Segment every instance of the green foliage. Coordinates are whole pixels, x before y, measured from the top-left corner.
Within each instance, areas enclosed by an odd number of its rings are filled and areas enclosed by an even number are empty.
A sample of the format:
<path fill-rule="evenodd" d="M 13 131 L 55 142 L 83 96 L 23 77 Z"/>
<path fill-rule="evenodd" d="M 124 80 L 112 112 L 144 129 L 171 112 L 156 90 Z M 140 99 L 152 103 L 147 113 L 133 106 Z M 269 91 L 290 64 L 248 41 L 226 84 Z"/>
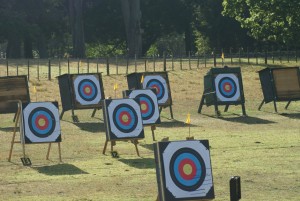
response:
<path fill-rule="evenodd" d="M 197 50 L 197 54 L 203 54 L 208 52 L 211 51 L 209 38 L 205 36 L 200 32 L 196 30 L 194 31 L 195 39 L 195 43 Z"/>
<path fill-rule="evenodd" d="M 125 49 L 126 49 L 125 43 L 122 43 L 118 46 L 117 46 L 113 44 L 106 44 L 94 43 L 92 44 L 86 44 L 86 55 L 88 58 L 92 58 L 105 57 L 115 55 L 122 55 L 126 53 Z"/>
<path fill-rule="evenodd" d="M 250 29 L 250 34 L 256 39 L 263 41 L 269 41 L 286 44 L 299 44 L 300 32 L 300 4 L 299 0 L 274 0 L 270 1 L 252 0 L 224 0 L 223 3 L 224 11 L 223 9 L 223 14 L 234 18 L 241 23 L 242 27 Z"/>

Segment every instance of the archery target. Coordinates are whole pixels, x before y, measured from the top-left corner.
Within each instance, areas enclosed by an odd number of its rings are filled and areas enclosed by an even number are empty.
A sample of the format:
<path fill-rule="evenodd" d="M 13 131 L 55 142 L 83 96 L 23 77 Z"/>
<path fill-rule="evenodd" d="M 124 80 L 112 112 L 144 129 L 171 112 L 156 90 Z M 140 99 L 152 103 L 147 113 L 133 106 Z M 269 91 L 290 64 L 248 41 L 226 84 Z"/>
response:
<path fill-rule="evenodd" d="M 167 83 L 165 78 L 164 78 L 160 75 L 148 75 L 144 77 L 143 87 L 144 89 L 151 88 L 152 88 L 156 89 L 156 93 L 158 101 L 158 104 L 163 104 L 167 102 L 169 98 L 168 84 Z"/>
<path fill-rule="evenodd" d="M 140 108 L 138 101 L 139 100 L 129 99 L 118 99 L 116 100 L 111 100 L 111 101 L 107 107 L 108 120 L 109 122 L 110 127 L 110 131 L 109 133 L 115 135 L 109 137 L 114 138 L 143 138 L 144 136 L 142 120 Z"/>
<path fill-rule="evenodd" d="M 209 150 L 199 141 L 180 141 L 176 142 L 170 142 L 165 149 L 162 154 L 163 165 L 164 169 L 165 181 L 165 186 L 168 191 L 176 198 L 180 199 L 185 198 L 207 198 L 212 195 L 208 195 L 211 190 L 213 186 L 210 158 Z"/>
<path fill-rule="evenodd" d="M 143 124 L 146 125 L 160 123 L 160 118 L 158 104 L 157 97 L 153 89 L 142 89 L 140 90 L 134 90 L 130 91 L 129 98 L 139 98 L 140 105 Z"/>
<path fill-rule="evenodd" d="M 78 75 L 74 80 L 74 85 L 75 97 L 76 101 L 82 105 L 87 105 L 98 104 L 101 100 L 101 94 L 99 80 L 93 75 Z"/>
<path fill-rule="evenodd" d="M 40 102 L 36 103 L 22 104 L 22 114 L 23 118 L 22 123 L 23 128 L 22 129 L 25 140 L 25 143 L 33 143 L 50 142 L 54 142 L 61 141 L 61 137 L 60 126 L 58 106 L 57 102 L 51 103 L 53 102 Z"/>
<path fill-rule="evenodd" d="M 219 101 L 238 101 L 240 98 L 240 92 L 239 81 L 238 77 L 234 74 L 219 74 L 215 77 L 215 81 L 216 95 Z"/>

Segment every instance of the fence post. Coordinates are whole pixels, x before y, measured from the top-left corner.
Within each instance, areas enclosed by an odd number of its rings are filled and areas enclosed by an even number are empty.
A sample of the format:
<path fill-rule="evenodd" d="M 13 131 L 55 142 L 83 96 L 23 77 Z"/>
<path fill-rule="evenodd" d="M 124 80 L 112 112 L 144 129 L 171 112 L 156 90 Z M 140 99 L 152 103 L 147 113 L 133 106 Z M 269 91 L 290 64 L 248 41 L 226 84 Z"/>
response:
<path fill-rule="evenodd" d="M 297 50 L 295 50 L 295 60 L 297 64 Z"/>
<path fill-rule="evenodd" d="M 128 74 L 129 62 L 129 56 L 127 54 L 127 56 L 126 60 L 127 58 L 126 63 L 126 76 Z"/>
<path fill-rule="evenodd" d="M 239 48 L 239 64 L 241 64 L 241 48 Z"/>
<path fill-rule="evenodd" d="M 153 55 L 153 68 L 155 73 L 155 66 L 156 68 L 155 63 L 155 55 Z"/>
<path fill-rule="evenodd" d="M 107 56 L 106 61 L 107 71 L 107 75 L 110 75 L 109 62 L 109 58 Z"/>
<path fill-rule="evenodd" d="M 224 53 L 224 49 L 222 47 L 221 52 L 221 56 L 222 62 L 222 66 L 224 66 L 224 62 L 225 58 Z"/>
<path fill-rule="evenodd" d="M 231 46 L 230 48 L 230 52 L 231 64 L 232 66 L 233 63 L 232 50 Z"/>
<path fill-rule="evenodd" d="M 249 52 L 249 48 L 247 46 L 247 54 L 248 66 L 250 63 Z"/>
<path fill-rule="evenodd" d="M 255 50 L 256 60 L 256 65 L 258 65 L 258 55 L 257 50 Z"/>
<path fill-rule="evenodd" d="M 116 73 L 118 76 L 118 55 L 116 55 Z"/>
<path fill-rule="evenodd" d="M 68 69 L 68 74 L 70 74 L 70 64 L 69 57 L 67 61 Z"/>
<path fill-rule="evenodd" d="M 198 52 L 197 57 L 197 69 L 199 69 L 200 60 L 200 56 Z"/>
<path fill-rule="evenodd" d="M 167 53 L 163 52 L 163 71 L 166 71 L 166 54 Z"/>
<path fill-rule="evenodd" d="M 268 61 L 268 50 L 265 50 L 265 65 L 267 65 Z"/>
<path fill-rule="evenodd" d="M 282 59 L 281 50 L 279 48 L 279 57 L 280 63 L 282 63 Z"/>
<path fill-rule="evenodd" d="M 206 51 L 204 54 L 204 59 L 205 69 L 206 67 Z"/>
<path fill-rule="evenodd" d="M 6 60 L 6 64 L 7 72 L 7 76 L 9 76 L 9 71 L 8 64 L 8 60 Z"/>
<path fill-rule="evenodd" d="M 289 49 L 287 45 L 287 60 L 289 64 Z"/>
<path fill-rule="evenodd" d="M 49 58 L 48 63 L 48 80 L 51 80 L 51 61 Z"/>
<path fill-rule="evenodd" d="M 17 77 L 19 75 L 19 71 L 18 62 L 17 65 Z"/>
<path fill-rule="evenodd" d="M 172 62 L 171 60 L 172 64 L 172 71 L 174 71 L 174 57 L 172 52 L 172 58 L 171 56 Z"/>
<path fill-rule="evenodd" d="M 189 50 L 189 56 L 188 54 L 189 58 L 189 68 L 191 71 L 191 54 Z"/>
<path fill-rule="evenodd" d="M 59 61 L 59 75 L 61 75 L 61 66 L 60 57 L 58 63 Z"/>
<path fill-rule="evenodd" d="M 182 65 L 182 55 L 180 55 L 180 69 L 181 71 L 183 66 Z"/>
<path fill-rule="evenodd" d="M 146 73 L 147 69 L 147 59 L 145 59 L 144 64 L 144 70 Z"/>
<path fill-rule="evenodd" d="M 39 71 L 39 60 L 38 58 L 37 65 L 37 72 L 38 80 L 40 80 L 39 75 L 40 74 Z"/>
<path fill-rule="evenodd" d="M 29 59 L 27 62 L 27 68 L 28 78 L 28 82 L 30 80 L 30 76 L 29 63 Z"/>
<path fill-rule="evenodd" d="M 215 49 L 214 47 L 213 54 L 213 58 L 214 66 L 215 68 L 217 64 L 216 61 L 216 56 Z"/>
<path fill-rule="evenodd" d="M 274 47 L 272 45 L 272 63 L 274 64 L 275 63 L 274 56 Z"/>
<path fill-rule="evenodd" d="M 134 59 L 135 65 L 135 72 L 137 72 L 137 56 L 136 53 L 134 58 L 135 60 Z"/>
<path fill-rule="evenodd" d="M 99 59 L 98 57 L 96 63 L 97 73 L 99 73 Z"/>
<path fill-rule="evenodd" d="M 78 57 L 77 67 L 77 71 L 78 75 L 80 72 L 79 67 L 80 69 L 80 59 Z"/>
<path fill-rule="evenodd" d="M 89 59 L 87 59 L 87 71 L 89 74 Z"/>

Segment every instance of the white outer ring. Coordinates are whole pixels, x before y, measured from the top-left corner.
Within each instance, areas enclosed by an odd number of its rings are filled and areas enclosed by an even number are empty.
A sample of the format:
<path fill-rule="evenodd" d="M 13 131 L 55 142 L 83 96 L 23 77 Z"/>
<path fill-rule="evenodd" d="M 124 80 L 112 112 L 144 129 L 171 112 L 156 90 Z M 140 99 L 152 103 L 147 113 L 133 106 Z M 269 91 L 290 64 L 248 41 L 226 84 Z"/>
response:
<path fill-rule="evenodd" d="M 175 198 L 184 198 L 205 197 L 213 185 L 212 176 L 212 172 L 211 167 L 209 150 L 199 141 L 179 141 L 177 142 L 170 142 L 167 147 L 164 151 L 162 155 L 163 155 L 163 159 L 165 175 L 166 188 L 172 193 Z M 203 183 L 199 188 L 192 192 L 183 190 L 176 185 L 173 181 L 169 172 L 170 164 L 171 159 L 175 152 L 182 148 L 190 148 L 196 151 L 203 158 L 206 169 L 206 175 Z"/>
<path fill-rule="evenodd" d="M 108 117 L 110 122 L 110 129 L 113 134 L 118 138 L 138 137 L 142 131 L 143 129 L 142 119 L 141 114 L 140 105 L 132 99 L 120 99 L 116 100 L 112 100 L 107 109 L 108 113 Z M 119 130 L 115 125 L 113 119 L 113 113 L 116 107 L 121 104 L 127 104 L 131 106 L 135 111 L 137 115 L 137 124 L 136 129 L 129 133 L 125 133 Z"/>
<path fill-rule="evenodd" d="M 157 97 L 155 93 L 150 89 L 139 89 L 137 90 L 132 90 L 130 94 L 129 93 L 129 98 L 135 98 L 139 95 L 144 94 L 150 97 L 152 100 L 154 104 L 153 108 L 154 112 L 152 116 L 152 117 L 147 120 L 143 120 L 143 124 L 145 125 L 152 124 L 156 123 L 156 122 L 159 117 L 159 113 Z"/>
<path fill-rule="evenodd" d="M 79 75 L 74 79 L 74 83 L 75 99 L 82 105 L 87 105 L 98 104 L 101 100 L 101 93 L 100 89 L 99 80 L 93 75 Z M 78 91 L 78 86 L 80 82 L 81 81 L 85 79 L 87 79 L 92 81 L 96 86 L 96 91 L 97 95 L 96 96 L 92 101 L 87 101 L 81 98 Z"/>
<path fill-rule="evenodd" d="M 168 86 L 165 79 L 160 75 L 148 75 L 144 77 L 143 88 L 144 89 L 146 89 L 147 84 L 150 80 L 155 79 L 159 80 L 162 84 L 164 88 L 165 93 L 161 99 L 159 101 L 158 99 L 158 104 L 165 104 L 168 100 L 169 99 L 168 94 L 169 96 Z"/>
<path fill-rule="evenodd" d="M 24 130 L 23 136 L 25 140 L 25 135 L 31 142 L 35 143 L 42 142 L 55 142 L 57 138 L 61 135 L 60 122 L 59 115 L 59 111 L 57 107 L 51 102 L 37 102 L 33 103 L 29 103 L 23 110 L 22 113 L 23 115 L 22 116 L 24 120 L 23 128 Z M 55 123 L 55 128 L 52 134 L 47 137 L 43 138 L 40 138 L 33 134 L 30 129 L 29 124 L 29 116 L 33 109 L 40 107 L 46 108 L 51 111 L 54 116 L 56 124 Z"/>
<path fill-rule="evenodd" d="M 219 100 L 222 101 L 226 102 L 227 101 L 237 101 L 240 97 L 240 92 L 239 81 L 236 75 L 232 74 L 220 74 L 215 77 L 215 81 L 216 95 Z M 222 78 L 223 78 L 226 77 L 230 78 L 235 82 L 236 86 L 236 92 L 234 96 L 230 98 L 224 97 L 221 93 L 218 87 L 219 83 Z"/>

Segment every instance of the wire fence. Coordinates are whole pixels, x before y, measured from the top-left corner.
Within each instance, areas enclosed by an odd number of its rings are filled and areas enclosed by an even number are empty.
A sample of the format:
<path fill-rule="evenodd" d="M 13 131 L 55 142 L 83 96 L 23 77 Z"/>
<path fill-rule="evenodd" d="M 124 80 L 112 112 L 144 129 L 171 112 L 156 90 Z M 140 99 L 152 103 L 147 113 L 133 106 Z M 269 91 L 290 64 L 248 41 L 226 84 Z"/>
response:
<path fill-rule="evenodd" d="M 156 56 L 140 58 L 129 58 L 125 56 L 119 56 L 103 58 L 73 59 L 69 58 L 57 59 L 59 58 L 45 59 L 0 59 L 0 76 L 6 76 L 27 75 L 29 80 L 34 79 L 42 80 L 46 79 L 50 80 L 60 75 L 65 74 L 98 73 L 102 73 L 106 75 L 110 75 L 127 74 L 135 72 L 156 71 L 187 70 L 210 67 L 221 67 L 225 65 L 231 66 L 242 65 L 267 65 L 289 63 L 298 64 L 298 51 L 294 51 L 252 52 L 239 51 L 234 53 L 228 52 L 226 53 L 222 52 L 198 55 L 194 55 L 190 54 L 184 57 L 174 57 L 170 55 Z"/>

